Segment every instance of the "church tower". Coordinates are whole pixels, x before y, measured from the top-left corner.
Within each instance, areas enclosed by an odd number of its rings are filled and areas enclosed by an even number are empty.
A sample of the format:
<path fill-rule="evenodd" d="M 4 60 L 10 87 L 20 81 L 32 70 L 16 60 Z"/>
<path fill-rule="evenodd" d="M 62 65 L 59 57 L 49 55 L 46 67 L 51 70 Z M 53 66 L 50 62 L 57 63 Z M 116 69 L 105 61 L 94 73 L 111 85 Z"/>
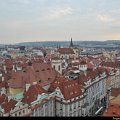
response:
<path fill-rule="evenodd" d="M 61 74 L 62 74 L 62 61 L 59 57 L 55 57 L 51 59 L 53 60 L 51 62 L 52 68 L 53 68 Z"/>
<path fill-rule="evenodd" d="M 73 41 L 71 36 L 71 40 L 69 48 L 73 49 L 73 50 L 75 54 L 74 58 L 75 56 L 75 58 L 79 58 L 79 50 L 77 46 L 73 44 Z"/>
<path fill-rule="evenodd" d="M 70 48 L 74 47 L 73 42 L 71 37 L 71 39 L 70 46 L 68 47 L 72 47 Z"/>

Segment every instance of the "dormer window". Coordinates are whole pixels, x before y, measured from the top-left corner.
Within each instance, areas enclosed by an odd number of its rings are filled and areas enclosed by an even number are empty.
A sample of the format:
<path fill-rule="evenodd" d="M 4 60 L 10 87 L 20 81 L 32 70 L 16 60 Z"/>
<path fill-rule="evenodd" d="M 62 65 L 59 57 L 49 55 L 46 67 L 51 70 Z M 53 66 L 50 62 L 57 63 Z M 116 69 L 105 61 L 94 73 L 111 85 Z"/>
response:
<path fill-rule="evenodd" d="M 113 112 L 114 115 L 117 115 L 115 114 L 117 113 Z"/>
<path fill-rule="evenodd" d="M 36 70 L 36 72 L 39 72 L 39 70 Z"/>
<path fill-rule="evenodd" d="M 39 80 L 39 84 L 41 81 L 42 80 Z"/>
<path fill-rule="evenodd" d="M 42 71 L 45 71 L 45 69 L 42 69 Z"/>
<path fill-rule="evenodd" d="M 50 68 L 47 68 L 47 70 L 50 70 Z"/>

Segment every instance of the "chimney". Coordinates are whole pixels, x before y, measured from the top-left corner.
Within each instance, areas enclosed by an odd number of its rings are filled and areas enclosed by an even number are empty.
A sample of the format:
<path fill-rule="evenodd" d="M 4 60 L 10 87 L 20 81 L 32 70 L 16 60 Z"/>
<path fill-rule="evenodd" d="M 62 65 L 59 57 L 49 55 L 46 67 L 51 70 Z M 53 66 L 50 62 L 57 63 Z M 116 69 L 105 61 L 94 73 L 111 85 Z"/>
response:
<path fill-rule="evenodd" d="M 4 81 L 4 77 L 2 75 L 2 83 Z"/>
<path fill-rule="evenodd" d="M 7 101 L 8 99 L 8 103 L 12 98 L 12 97 L 13 96 L 9 95 Z"/>
<path fill-rule="evenodd" d="M 0 72 L 0 77 L 2 77 L 2 72 Z"/>
<path fill-rule="evenodd" d="M 15 65 L 13 65 L 13 71 L 15 71 L 16 73 Z"/>
<path fill-rule="evenodd" d="M 37 83 L 38 82 L 33 82 L 33 85 L 36 85 Z"/>
<path fill-rule="evenodd" d="M 28 90 L 30 86 L 31 85 L 26 83 L 26 88 L 25 88 L 27 92 Z"/>
<path fill-rule="evenodd" d="M 87 71 L 84 71 L 84 75 L 87 76 Z"/>
<path fill-rule="evenodd" d="M 3 68 L 5 72 L 6 73 L 7 73 L 6 66 L 5 64 L 3 67 Z"/>

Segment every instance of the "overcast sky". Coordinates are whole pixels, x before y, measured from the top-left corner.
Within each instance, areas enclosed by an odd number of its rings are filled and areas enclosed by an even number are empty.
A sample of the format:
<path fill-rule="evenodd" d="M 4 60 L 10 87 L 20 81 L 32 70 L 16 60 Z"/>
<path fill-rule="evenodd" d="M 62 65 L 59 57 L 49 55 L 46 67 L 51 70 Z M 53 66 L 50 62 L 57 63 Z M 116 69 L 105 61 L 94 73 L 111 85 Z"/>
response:
<path fill-rule="evenodd" d="M 0 0 L 0 43 L 12 43 L 30 41 L 56 40 L 60 41 L 65 40 L 70 40 L 71 36 L 74 40 L 101 40 L 116 39 L 120 39 L 120 0 Z"/>

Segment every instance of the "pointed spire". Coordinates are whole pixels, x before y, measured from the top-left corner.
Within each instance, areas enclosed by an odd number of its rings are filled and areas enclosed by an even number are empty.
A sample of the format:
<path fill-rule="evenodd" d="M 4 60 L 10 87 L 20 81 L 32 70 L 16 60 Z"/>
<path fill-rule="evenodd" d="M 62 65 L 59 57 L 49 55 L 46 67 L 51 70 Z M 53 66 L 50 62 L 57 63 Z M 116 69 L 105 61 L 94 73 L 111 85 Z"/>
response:
<path fill-rule="evenodd" d="M 59 48 L 61 48 L 61 45 L 59 45 Z"/>
<path fill-rule="evenodd" d="M 71 47 L 75 46 L 73 45 L 72 36 L 71 38 L 70 47 Z"/>
<path fill-rule="evenodd" d="M 59 47 L 59 45 L 57 45 L 57 50 Z"/>

